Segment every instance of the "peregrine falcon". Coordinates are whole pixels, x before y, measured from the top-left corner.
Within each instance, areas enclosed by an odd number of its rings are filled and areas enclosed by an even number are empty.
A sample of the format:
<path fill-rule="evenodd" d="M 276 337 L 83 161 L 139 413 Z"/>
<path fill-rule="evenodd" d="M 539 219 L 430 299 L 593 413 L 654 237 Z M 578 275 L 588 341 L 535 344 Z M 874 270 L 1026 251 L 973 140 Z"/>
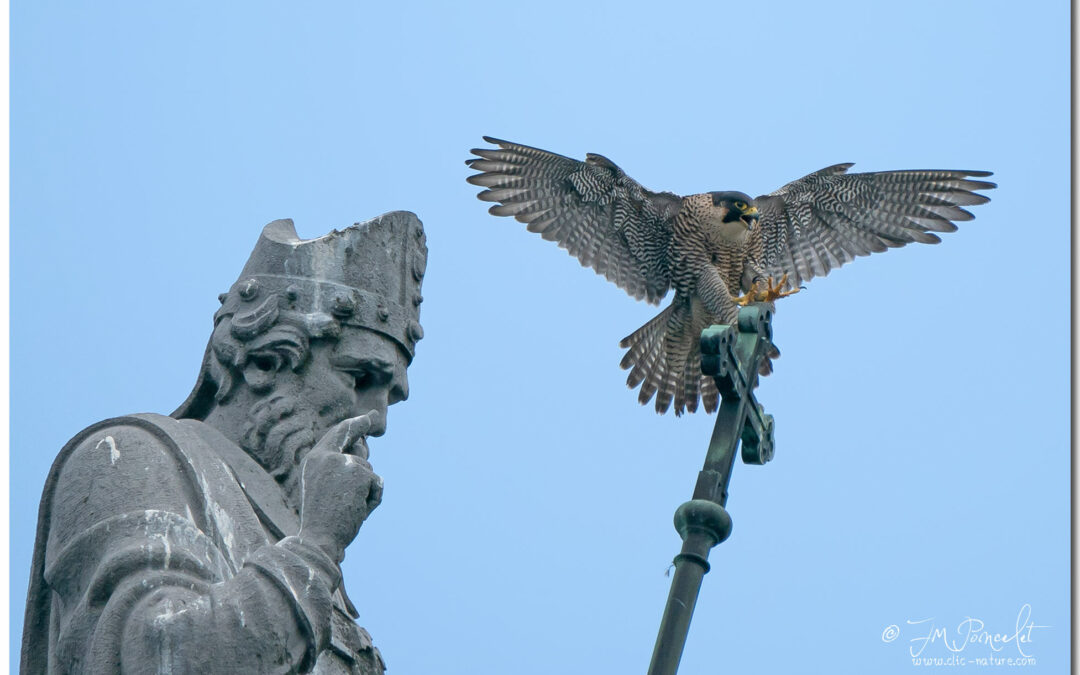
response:
<path fill-rule="evenodd" d="M 630 370 L 627 383 L 632 389 L 640 384 L 639 401 L 645 405 L 656 395 L 655 410 L 662 415 L 673 403 L 676 415 L 697 410 L 699 397 L 708 413 L 717 410 L 719 394 L 712 379 L 702 375 L 699 335 L 709 324 L 733 324 L 740 304 L 771 301 L 797 291 L 802 284 L 858 257 L 916 242 L 939 243 L 936 233 L 956 231 L 955 221 L 971 220 L 974 216 L 962 207 L 989 202 L 989 198 L 975 191 L 996 188 L 994 183 L 973 179 L 993 175 L 987 171 L 927 170 L 847 173 L 852 163 L 836 164 L 810 174 L 756 199 L 741 192 L 721 191 L 682 196 L 645 189 L 608 158 L 589 153 L 584 162 L 528 146 L 484 136 L 494 147 L 474 149 L 466 165 L 480 172 L 469 176 L 467 182 L 484 188 L 478 199 L 497 203 L 488 210 L 495 216 L 512 216 L 545 239 L 551 240 L 634 297 L 657 305 L 669 288 L 675 288 L 671 305 L 619 343 L 628 350 L 619 365 Z"/>

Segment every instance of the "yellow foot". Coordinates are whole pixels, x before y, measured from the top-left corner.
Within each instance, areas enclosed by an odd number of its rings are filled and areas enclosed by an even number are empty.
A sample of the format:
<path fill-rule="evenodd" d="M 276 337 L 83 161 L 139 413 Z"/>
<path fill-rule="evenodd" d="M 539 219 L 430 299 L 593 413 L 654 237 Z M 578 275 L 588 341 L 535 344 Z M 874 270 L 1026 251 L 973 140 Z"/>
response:
<path fill-rule="evenodd" d="M 795 287 L 787 291 L 782 290 L 787 283 L 788 275 L 785 273 L 778 283 L 774 285 L 772 277 L 769 277 L 764 295 L 766 297 L 761 301 L 768 302 L 772 302 L 773 300 L 789 296 L 797 293 L 803 288 L 799 287 Z"/>
<path fill-rule="evenodd" d="M 742 296 L 732 296 L 733 301 L 740 306 L 747 306 L 755 301 L 755 294 L 753 290 L 752 291 Z"/>
<path fill-rule="evenodd" d="M 801 286 L 787 291 L 782 290 L 787 281 L 788 275 L 786 274 L 775 285 L 773 278 L 769 277 L 766 283 L 759 282 L 745 295 L 732 298 L 739 306 L 745 306 L 755 302 L 772 302 L 777 299 L 795 294 L 801 290 Z"/>

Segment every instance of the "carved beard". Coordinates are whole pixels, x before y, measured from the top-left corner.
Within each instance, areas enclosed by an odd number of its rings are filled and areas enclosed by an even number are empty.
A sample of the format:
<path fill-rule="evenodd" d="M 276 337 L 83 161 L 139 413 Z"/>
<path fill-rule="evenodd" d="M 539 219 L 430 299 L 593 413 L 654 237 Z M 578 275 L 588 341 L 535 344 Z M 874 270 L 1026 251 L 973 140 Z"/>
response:
<path fill-rule="evenodd" d="M 298 470 L 301 459 L 316 442 L 314 430 L 319 419 L 316 412 L 300 406 L 295 397 L 276 394 L 257 400 L 249 412 L 248 421 L 241 438 L 241 446 L 265 468 L 285 488 L 287 500 L 293 504 L 298 504 L 299 476 Z"/>

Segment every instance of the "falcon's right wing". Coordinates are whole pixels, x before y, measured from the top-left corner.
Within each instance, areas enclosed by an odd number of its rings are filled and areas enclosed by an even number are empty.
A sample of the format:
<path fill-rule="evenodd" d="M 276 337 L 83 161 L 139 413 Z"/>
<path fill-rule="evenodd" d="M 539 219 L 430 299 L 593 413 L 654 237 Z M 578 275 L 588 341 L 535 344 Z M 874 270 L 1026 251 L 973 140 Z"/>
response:
<path fill-rule="evenodd" d="M 604 156 L 589 154 L 584 162 L 538 149 L 484 136 L 486 141 L 499 147 L 471 150 L 478 157 L 466 161 L 469 167 L 481 172 L 467 178 L 467 182 L 487 189 L 477 195 L 480 200 L 498 203 L 488 211 L 496 216 L 512 216 L 545 239 L 557 242 L 562 248 L 636 298 L 657 304 L 671 284 L 667 251 L 671 235 L 671 222 L 681 206 L 682 198 L 671 193 L 658 193 L 645 189 Z"/>

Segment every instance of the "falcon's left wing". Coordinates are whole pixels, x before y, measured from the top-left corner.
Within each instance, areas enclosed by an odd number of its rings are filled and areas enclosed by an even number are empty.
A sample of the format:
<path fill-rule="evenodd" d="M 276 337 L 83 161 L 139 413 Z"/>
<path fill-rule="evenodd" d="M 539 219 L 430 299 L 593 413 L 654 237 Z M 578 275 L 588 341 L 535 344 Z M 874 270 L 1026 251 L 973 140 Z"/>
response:
<path fill-rule="evenodd" d="M 971 220 L 973 215 L 961 207 L 986 203 L 989 198 L 974 191 L 996 188 L 994 183 L 970 179 L 991 176 L 991 172 L 954 170 L 915 170 L 846 174 L 852 164 L 838 164 L 808 175 L 754 201 L 760 213 L 756 234 L 762 244 L 765 271 L 776 279 L 788 274 L 788 285 L 794 287 L 816 276 L 824 276 L 832 269 L 861 256 L 914 242 L 937 243 L 941 240 L 934 232 L 950 232 L 958 229 L 953 222 Z"/>

